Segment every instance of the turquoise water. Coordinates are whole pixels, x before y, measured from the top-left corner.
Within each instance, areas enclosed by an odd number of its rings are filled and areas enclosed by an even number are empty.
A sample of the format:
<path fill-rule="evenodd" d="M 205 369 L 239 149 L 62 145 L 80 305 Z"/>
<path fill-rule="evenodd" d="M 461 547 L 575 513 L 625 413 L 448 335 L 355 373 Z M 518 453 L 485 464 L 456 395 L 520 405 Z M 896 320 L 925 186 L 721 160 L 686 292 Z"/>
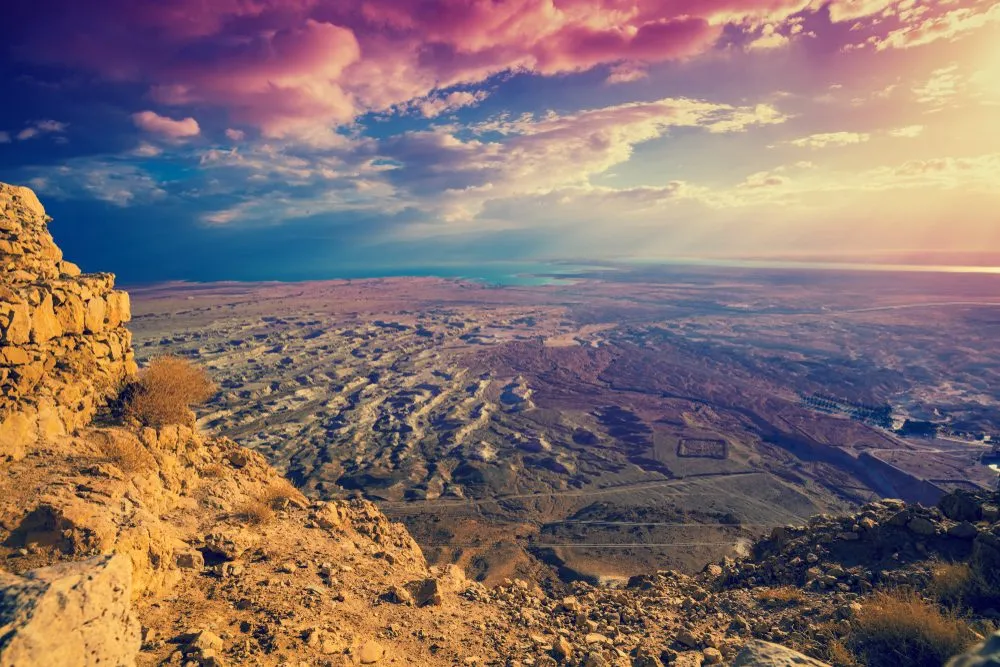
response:
<path fill-rule="evenodd" d="M 731 268 L 813 270 L 897 272 L 1000 274 L 1000 267 L 994 266 L 941 265 L 919 264 L 865 263 L 777 260 L 758 260 L 731 258 L 665 258 L 657 259 L 626 260 L 621 263 L 634 266 L 694 266 Z"/>
<path fill-rule="evenodd" d="M 196 275 L 191 277 L 192 282 L 209 282 L 224 280 L 253 282 L 262 281 L 292 282 L 317 280 L 404 277 L 436 277 L 470 281 L 497 287 L 563 285 L 573 284 L 581 274 L 594 274 L 613 279 L 613 272 L 663 267 L 681 270 L 685 267 L 698 268 L 734 268 L 768 270 L 810 270 L 864 272 L 926 272 L 1000 275 L 1000 267 L 845 263 L 796 261 L 686 258 L 620 260 L 603 264 L 574 263 L 558 261 L 461 263 L 424 265 L 338 265 L 333 269 L 321 266 L 271 267 L 265 270 L 256 265 L 230 267 L 223 277 L 216 274 L 216 268 L 210 275 Z M 148 284 L 140 281 L 122 281 L 122 284 Z"/>

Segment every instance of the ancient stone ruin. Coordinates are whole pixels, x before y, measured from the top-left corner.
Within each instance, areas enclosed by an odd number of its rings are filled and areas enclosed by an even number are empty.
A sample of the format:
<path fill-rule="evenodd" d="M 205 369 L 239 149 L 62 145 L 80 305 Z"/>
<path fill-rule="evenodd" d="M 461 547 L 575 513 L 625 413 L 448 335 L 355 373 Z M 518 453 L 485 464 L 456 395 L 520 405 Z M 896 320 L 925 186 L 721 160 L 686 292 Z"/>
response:
<path fill-rule="evenodd" d="M 75 264 L 65 261 L 46 227 L 48 217 L 34 193 L 28 188 L 0 184 L 0 457 L 22 457 L 25 446 L 38 438 L 66 434 L 88 423 L 104 399 L 124 377 L 135 372 L 130 333 L 124 325 L 130 318 L 128 294 L 113 289 L 114 277 L 111 273 L 82 274 Z"/>

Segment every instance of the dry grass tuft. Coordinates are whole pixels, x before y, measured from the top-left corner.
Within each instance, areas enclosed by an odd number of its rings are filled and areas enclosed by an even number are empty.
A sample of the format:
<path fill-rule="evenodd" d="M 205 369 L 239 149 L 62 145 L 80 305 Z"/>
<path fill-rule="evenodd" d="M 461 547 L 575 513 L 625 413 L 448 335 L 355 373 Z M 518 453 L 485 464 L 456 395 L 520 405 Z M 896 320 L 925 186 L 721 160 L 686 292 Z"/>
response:
<path fill-rule="evenodd" d="M 855 667 L 859 664 L 847 648 L 842 640 L 832 640 L 827 648 L 827 661 L 834 667 Z"/>
<path fill-rule="evenodd" d="M 299 501 L 302 497 L 302 493 L 286 480 L 282 479 L 271 484 L 268 488 L 264 495 L 263 502 L 273 509 L 280 510 L 286 508 L 290 501 Z"/>
<path fill-rule="evenodd" d="M 756 596 L 759 602 L 766 606 L 791 606 L 802 604 L 806 599 L 806 595 L 800 588 L 793 586 L 781 586 L 783 587 L 761 589 L 756 592 Z"/>
<path fill-rule="evenodd" d="M 119 468 L 122 472 L 130 475 L 147 471 L 155 467 L 156 461 L 152 455 L 139 440 L 130 435 L 117 433 L 113 434 L 108 433 L 103 437 L 99 445 L 100 451 L 107 461 Z"/>
<path fill-rule="evenodd" d="M 901 665 L 917 667 L 939 667 L 952 656 L 964 650 L 976 641 L 976 636 L 968 623 L 950 611 L 943 611 L 936 605 L 924 601 L 912 591 L 880 592 L 866 602 L 854 621 L 854 628 L 848 639 L 848 646 L 860 662 L 870 667 L 895 667 Z"/>
<path fill-rule="evenodd" d="M 200 474 L 202 478 L 223 478 L 227 476 L 229 472 L 229 468 L 221 464 L 216 463 L 210 464 L 201 469 Z"/>
<path fill-rule="evenodd" d="M 257 526 L 267 525 L 273 521 L 275 517 L 274 511 L 270 505 L 261 501 L 251 500 L 243 503 L 238 506 L 234 513 L 234 517 L 250 525 Z"/>
<path fill-rule="evenodd" d="M 172 356 L 165 356 L 154 359 L 140 373 L 138 379 L 127 387 L 123 398 L 125 416 L 133 418 L 147 426 L 158 427 L 163 425 L 184 423 L 189 417 L 190 408 L 206 401 L 214 394 L 217 388 L 205 371 L 183 358 Z"/>
<path fill-rule="evenodd" d="M 944 604 L 954 607 L 962 605 L 974 591 L 976 587 L 976 581 L 971 567 L 966 563 L 939 563 L 932 566 L 931 577 L 928 587 L 928 593 Z"/>

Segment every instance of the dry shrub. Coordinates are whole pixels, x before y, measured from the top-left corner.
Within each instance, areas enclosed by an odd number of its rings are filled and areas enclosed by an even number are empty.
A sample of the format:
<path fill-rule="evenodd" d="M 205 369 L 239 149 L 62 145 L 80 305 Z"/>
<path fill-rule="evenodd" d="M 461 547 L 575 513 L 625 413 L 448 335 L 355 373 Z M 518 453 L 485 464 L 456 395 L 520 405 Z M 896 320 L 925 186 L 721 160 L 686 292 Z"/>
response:
<path fill-rule="evenodd" d="M 172 356 L 165 356 L 154 359 L 141 371 L 137 380 L 128 387 L 123 398 L 125 416 L 134 418 L 146 426 L 158 427 L 163 425 L 184 423 L 188 419 L 190 408 L 206 401 L 215 393 L 216 387 L 205 371 L 183 358 Z"/>
<path fill-rule="evenodd" d="M 976 587 L 976 581 L 971 567 L 966 563 L 936 563 L 931 570 L 931 576 L 928 588 L 928 593 L 941 602 L 953 607 L 962 605 L 973 592 Z"/>
<path fill-rule="evenodd" d="M 202 478 L 222 478 L 228 476 L 229 469 L 225 466 L 218 463 L 210 464 L 201 469 L 200 474 Z"/>
<path fill-rule="evenodd" d="M 830 642 L 827 648 L 827 661 L 834 667 L 856 667 L 858 663 L 845 645 L 843 641 L 838 639 Z"/>
<path fill-rule="evenodd" d="M 976 641 L 976 636 L 969 624 L 951 611 L 943 611 L 936 605 L 926 602 L 914 593 L 906 591 L 879 592 L 865 603 L 855 619 L 853 630 L 848 639 L 848 646 L 861 662 L 869 667 L 896 667 L 904 665 L 915 667 L 940 667 L 950 657 L 964 650 Z"/>
<path fill-rule="evenodd" d="M 274 511 L 270 505 L 264 502 L 255 500 L 249 500 L 239 505 L 234 512 L 234 517 L 250 525 L 257 526 L 261 526 L 271 523 L 275 517 Z"/>
<path fill-rule="evenodd" d="M 155 459 L 139 440 L 129 434 L 115 433 L 104 434 L 99 445 L 100 451 L 107 461 L 119 468 L 122 472 L 130 475 L 143 472 L 152 469 L 156 463 Z"/>
<path fill-rule="evenodd" d="M 301 492 L 286 480 L 282 479 L 271 484 L 265 493 L 263 500 L 270 508 L 278 510 L 285 509 L 291 500 L 300 500 L 302 496 Z"/>
<path fill-rule="evenodd" d="M 806 595 L 801 589 L 794 586 L 782 586 L 782 587 L 762 589 L 756 592 L 757 599 L 765 606 L 793 606 L 803 603 L 806 599 Z"/>

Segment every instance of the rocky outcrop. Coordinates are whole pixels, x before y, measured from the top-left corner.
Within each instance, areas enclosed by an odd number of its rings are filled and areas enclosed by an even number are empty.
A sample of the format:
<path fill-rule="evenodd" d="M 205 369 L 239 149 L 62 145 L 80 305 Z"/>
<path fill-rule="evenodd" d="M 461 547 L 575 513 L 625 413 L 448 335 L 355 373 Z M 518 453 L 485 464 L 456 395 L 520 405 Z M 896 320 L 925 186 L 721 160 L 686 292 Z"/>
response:
<path fill-rule="evenodd" d="M 122 379 L 136 370 L 131 347 L 131 334 L 124 325 L 130 318 L 128 294 L 113 290 L 114 276 L 108 273 L 82 275 L 78 266 L 64 260 L 46 227 L 48 217 L 34 193 L 28 188 L 0 184 L 0 457 L 19 458 L 27 444 L 35 439 L 66 434 L 89 422 L 106 394 Z"/>
<path fill-rule="evenodd" d="M 947 663 L 947 667 L 1000 667 L 1000 632 L 996 632 L 984 641 L 965 654 L 956 657 L 952 659 Z"/>
<path fill-rule="evenodd" d="M 733 667 L 829 667 L 829 665 L 809 657 L 783 646 L 763 641 L 754 641 L 746 645 L 736 657 L 732 663 Z"/>
<path fill-rule="evenodd" d="M 131 610 L 131 566 L 127 558 L 120 556 L 103 556 L 87 560 L 37 569 L 21 577 L 0 572 L 0 667 L 23 667 L 29 665 L 91 665 L 118 666 L 133 665 L 140 646 L 140 627 Z"/>
<path fill-rule="evenodd" d="M 768 539 L 757 542 L 751 557 L 743 561 L 724 563 L 721 568 L 724 585 L 763 586 L 793 585 L 809 590 L 866 593 L 880 586 L 924 586 L 927 577 L 920 567 L 901 567 L 933 559 L 970 562 L 992 588 L 1000 584 L 1000 493 L 956 491 L 941 498 L 937 507 L 926 507 L 893 499 L 885 499 L 865 504 L 857 514 L 842 516 L 817 515 L 811 518 L 808 525 L 775 527 Z"/>

